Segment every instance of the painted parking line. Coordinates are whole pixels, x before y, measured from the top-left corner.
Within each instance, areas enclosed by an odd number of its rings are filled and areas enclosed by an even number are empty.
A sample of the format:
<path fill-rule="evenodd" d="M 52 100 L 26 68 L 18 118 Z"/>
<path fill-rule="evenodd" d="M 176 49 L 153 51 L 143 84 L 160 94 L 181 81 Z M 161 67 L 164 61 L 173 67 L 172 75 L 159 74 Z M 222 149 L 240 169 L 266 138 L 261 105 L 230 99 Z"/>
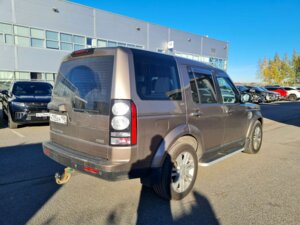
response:
<path fill-rule="evenodd" d="M 25 138 L 25 136 L 14 130 L 11 130 L 10 128 L 11 133 L 12 132 L 18 136 L 22 138 Z"/>

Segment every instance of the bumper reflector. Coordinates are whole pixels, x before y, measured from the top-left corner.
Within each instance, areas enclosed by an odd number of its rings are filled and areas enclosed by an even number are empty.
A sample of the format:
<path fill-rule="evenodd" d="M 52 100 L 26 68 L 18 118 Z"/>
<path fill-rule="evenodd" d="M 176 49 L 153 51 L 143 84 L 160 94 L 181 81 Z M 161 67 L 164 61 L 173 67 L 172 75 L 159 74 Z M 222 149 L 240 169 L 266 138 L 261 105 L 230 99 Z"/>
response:
<path fill-rule="evenodd" d="M 88 172 L 95 173 L 95 174 L 100 172 L 99 171 L 99 170 L 89 167 L 84 166 L 84 170 Z"/>

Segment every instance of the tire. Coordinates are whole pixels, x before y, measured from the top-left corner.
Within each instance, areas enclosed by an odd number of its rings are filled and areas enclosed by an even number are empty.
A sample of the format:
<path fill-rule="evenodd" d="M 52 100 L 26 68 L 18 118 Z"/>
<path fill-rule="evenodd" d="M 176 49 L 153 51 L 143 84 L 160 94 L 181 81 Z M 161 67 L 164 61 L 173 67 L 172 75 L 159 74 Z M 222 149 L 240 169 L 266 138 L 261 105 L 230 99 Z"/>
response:
<path fill-rule="evenodd" d="M 291 101 L 297 101 L 297 96 L 295 94 L 291 94 L 288 96 L 288 100 Z"/>
<path fill-rule="evenodd" d="M 11 129 L 17 129 L 18 128 L 18 124 L 13 121 L 11 116 L 9 112 L 8 115 L 9 113 L 8 118 L 8 127 Z"/>
<path fill-rule="evenodd" d="M 162 167 L 161 172 L 158 183 L 154 184 L 153 188 L 156 193 L 161 197 L 168 200 L 179 200 L 184 198 L 192 189 L 194 185 L 197 175 L 198 166 L 198 162 L 197 158 L 196 151 L 190 144 L 180 142 L 176 142 L 172 147 L 165 159 Z"/>
<path fill-rule="evenodd" d="M 254 154 L 258 153 L 261 147 L 262 143 L 263 135 L 262 126 L 261 122 L 257 120 L 254 125 L 251 131 L 250 136 L 250 141 L 246 150 L 244 150 L 244 152 L 250 154 Z"/>

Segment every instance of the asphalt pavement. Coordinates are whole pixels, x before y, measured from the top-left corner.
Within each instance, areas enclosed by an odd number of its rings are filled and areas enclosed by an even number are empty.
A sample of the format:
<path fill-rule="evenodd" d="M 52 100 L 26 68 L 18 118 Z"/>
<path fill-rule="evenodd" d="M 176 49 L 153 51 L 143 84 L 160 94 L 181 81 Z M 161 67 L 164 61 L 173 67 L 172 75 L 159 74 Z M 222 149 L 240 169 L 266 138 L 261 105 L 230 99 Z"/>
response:
<path fill-rule="evenodd" d="M 59 187 L 54 180 L 54 173 L 64 168 L 42 154 L 41 143 L 49 139 L 49 127 L 45 125 L 24 126 L 15 130 L 8 129 L 5 121 L 0 120 L 0 225 L 45 224 L 98 224 L 136 224 L 140 225 L 173 224 L 202 224 L 246 225 L 250 224 L 273 225 L 300 225 L 300 102 L 291 103 L 285 102 L 261 105 L 265 119 L 263 144 L 261 151 L 255 155 L 241 153 L 208 167 L 200 167 L 194 190 L 183 201 L 166 201 L 157 197 L 152 190 L 141 186 L 139 180 L 131 180 L 112 182 L 105 181 L 85 174 L 75 173 L 67 184 Z"/>

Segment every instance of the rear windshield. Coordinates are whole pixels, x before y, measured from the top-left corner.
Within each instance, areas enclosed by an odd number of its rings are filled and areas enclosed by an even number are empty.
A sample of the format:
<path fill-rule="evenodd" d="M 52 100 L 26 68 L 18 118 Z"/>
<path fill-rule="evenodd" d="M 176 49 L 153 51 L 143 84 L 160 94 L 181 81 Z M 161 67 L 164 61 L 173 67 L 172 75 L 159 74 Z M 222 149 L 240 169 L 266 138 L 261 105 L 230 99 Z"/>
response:
<path fill-rule="evenodd" d="M 13 88 L 12 93 L 17 96 L 51 96 L 52 89 L 52 85 L 47 83 L 29 82 L 18 82 L 14 84 Z"/>
<path fill-rule="evenodd" d="M 73 109 L 76 110 L 105 115 L 109 115 L 109 109 L 111 94 L 111 85 L 112 81 L 114 57 L 112 56 L 102 56 L 100 57 L 95 57 L 73 60 L 64 62 L 61 66 L 55 86 L 53 93 L 53 95 L 70 99 Z"/>

